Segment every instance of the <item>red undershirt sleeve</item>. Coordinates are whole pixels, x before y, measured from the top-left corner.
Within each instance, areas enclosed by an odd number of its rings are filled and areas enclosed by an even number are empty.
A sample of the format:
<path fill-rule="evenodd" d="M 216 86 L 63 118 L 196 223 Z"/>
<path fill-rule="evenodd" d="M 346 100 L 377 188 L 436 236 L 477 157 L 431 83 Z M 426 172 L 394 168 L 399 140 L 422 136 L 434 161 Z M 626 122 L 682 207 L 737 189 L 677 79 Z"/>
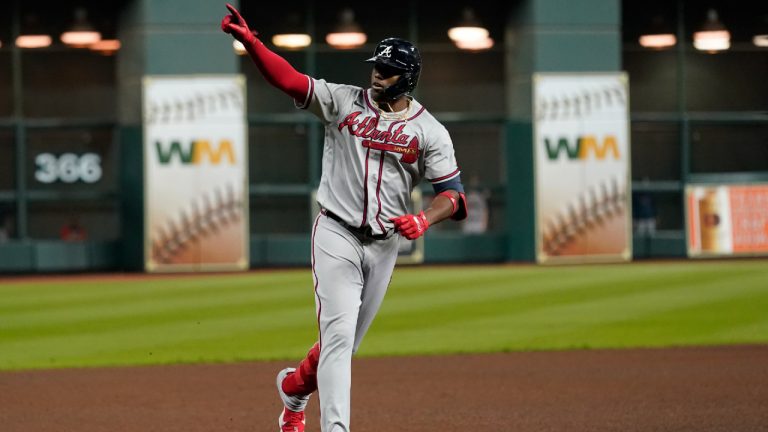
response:
<path fill-rule="evenodd" d="M 267 81 L 272 85 L 290 96 L 295 100 L 302 103 L 306 103 L 310 82 L 310 77 L 297 71 L 282 57 L 268 49 L 259 39 L 255 39 L 253 43 L 245 46 L 251 58 Z"/>

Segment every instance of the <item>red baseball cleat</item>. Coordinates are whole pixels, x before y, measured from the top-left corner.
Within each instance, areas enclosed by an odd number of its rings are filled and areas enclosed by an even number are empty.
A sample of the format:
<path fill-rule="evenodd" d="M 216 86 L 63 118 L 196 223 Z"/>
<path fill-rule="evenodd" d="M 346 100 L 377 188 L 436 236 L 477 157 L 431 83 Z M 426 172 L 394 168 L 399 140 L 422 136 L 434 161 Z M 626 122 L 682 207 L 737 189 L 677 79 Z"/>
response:
<path fill-rule="evenodd" d="M 285 408 L 284 409 L 278 419 L 278 423 L 280 427 L 280 432 L 304 432 L 305 428 L 305 416 L 303 411 L 299 412 L 295 412 Z"/>
<path fill-rule="evenodd" d="M 305 417 L 304 410 L 309 399 L 309 395 L 302 396 L 288 395 L 282 390 L 282 383 L 286 376 L 295 372 L 295 368 L 285 368 L 278 373 L 276 381 L 277 389 L 284 406 L 278 419 L 278 423 L 280 428 L 280 432 L 304 432 L 305 428 Z"/>

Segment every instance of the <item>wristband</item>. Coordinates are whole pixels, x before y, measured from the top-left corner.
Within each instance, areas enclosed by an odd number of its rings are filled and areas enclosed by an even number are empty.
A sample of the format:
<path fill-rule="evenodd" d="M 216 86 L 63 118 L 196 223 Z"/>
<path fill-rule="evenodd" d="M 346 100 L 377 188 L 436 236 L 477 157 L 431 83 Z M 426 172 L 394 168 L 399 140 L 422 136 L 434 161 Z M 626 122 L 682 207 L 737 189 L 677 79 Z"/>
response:
<path fill-rule="evenodd" d="M 438 196 L 444 196 L 449 199 L 452 205 L 452 209 L 451 216 L 455 214 L 457 212 L 458 208 L 458 203 L 457 199 L 453 196 L 449 190 L 447 190 L 438 194 Z"/>

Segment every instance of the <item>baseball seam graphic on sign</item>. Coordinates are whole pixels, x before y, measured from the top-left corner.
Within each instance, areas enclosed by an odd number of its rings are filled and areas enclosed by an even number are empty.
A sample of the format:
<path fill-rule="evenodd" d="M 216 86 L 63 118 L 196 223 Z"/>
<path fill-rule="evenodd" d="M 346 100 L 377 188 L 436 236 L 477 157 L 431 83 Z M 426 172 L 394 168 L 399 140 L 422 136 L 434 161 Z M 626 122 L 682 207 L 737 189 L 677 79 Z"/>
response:
<path fill-rule="evenodd" d="M 242 216 L 243 204 L 233 185 L 228 184 L 201 195 L 192 201 L 189 208 L 178 209 L 173 216 L 160 225 L 153 228 L 156 233 L 151 249 L 152 258 L 156 261 L 162 263 L 172 263 L 175 257 L 193 243 L 198 242 L 204 238 L 216 233 L 231 223 L 238 221 Z"/>
<path fill-rule="evenodd" d="M 162 101 L 148 101 L 147 106 L 145 122 L 149 124 L 195 121 L 210 114 L 228 110 L 230 106 L 242 108 L 243 102 L 240 90 L 236 88 L 228 89 L 224 88 L 205 93 L 199 93 L 184 98 Z"/>
<path fill-rule="evenodd" d="M 577 92 L 570 96 L 565 95 L 540 98 L 537 104 L 536 120 L 555 120 L 569 118 L 577 118 L 586 116 L 605 107 L 616 106 L 625 106 L 626 100 L 623 88 L 618 86 L 605 86 L 595 89 L 587 89 Z"/>
<path fill-rule="evenodd" d="M 145 178 L 145 266 L 152 271 L 220 269 L 242 269 L 248 263 L 248 207 L 246 163 L 247 159 L 247 129 L 244 110 L 244 79 L 237 75 L 180 75 L 144 78 L 144 154 L 146 171 Z"/>
<path fill-rule="evenodd" d="M 537 240 L 539 260 L 546 261 L 550 258 L 580 259 L 587 257 L 607 260 L 609 256 L 626 257 L 630 242 L 629 235 L 629 168 L 627 164 L 630 152 L 629 147 L 626 78 L 619 74 L 563 73 L 559 74 L 542 74 L 537 77 L 535 100 Z"/>
<path fill-rule="evenodd" d="M 590 188 L 576 199 L 568 203 L 566 208 L 558 214 L 550 217 L 542 231 L 543 247 L 544 251 L 552 255 L 556 255 L 565 247 L 582 236 L 588 231 L 606 223 L 609 219 L 622 216 L 625 210 L 625 197 L 624 186 L 615 178 L 608 182 L 603 182 Z"/>

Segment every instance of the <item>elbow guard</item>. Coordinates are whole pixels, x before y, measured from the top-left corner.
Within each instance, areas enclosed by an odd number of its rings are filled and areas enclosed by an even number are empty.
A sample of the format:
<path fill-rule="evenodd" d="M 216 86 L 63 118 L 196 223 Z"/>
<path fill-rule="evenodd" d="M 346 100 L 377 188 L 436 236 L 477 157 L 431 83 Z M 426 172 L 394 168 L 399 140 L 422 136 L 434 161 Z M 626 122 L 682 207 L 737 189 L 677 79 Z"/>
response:
<path fill-rule="evenodd" d="M 438 194 L 438 196 L 444 196 L 449 199 L 452 204 L 453 208 L 450 219 L 459 221 L 464 219 L 467 217 L 468 211 L 465 195 L 463 192 L 457 192 L 459 196 L 458 200 L 450 193 L 449 189 Z"/>
<path fill-rule="evenodd" d="M 436 194 L 448 197 L 451 201 L 453 205 L 453 212 L 451 216 L 451 219 L 458 221 L 465 219 L 468 213 L 468 209 L 463 186 L 461 182 L 460 175 L 450 180 L 444 182 L 433 184 L 433 187 Z M 447 192 L 452 190 L 456 192 L 460 195 L 458 200 L 453 197 L 453 195 Z"/>

